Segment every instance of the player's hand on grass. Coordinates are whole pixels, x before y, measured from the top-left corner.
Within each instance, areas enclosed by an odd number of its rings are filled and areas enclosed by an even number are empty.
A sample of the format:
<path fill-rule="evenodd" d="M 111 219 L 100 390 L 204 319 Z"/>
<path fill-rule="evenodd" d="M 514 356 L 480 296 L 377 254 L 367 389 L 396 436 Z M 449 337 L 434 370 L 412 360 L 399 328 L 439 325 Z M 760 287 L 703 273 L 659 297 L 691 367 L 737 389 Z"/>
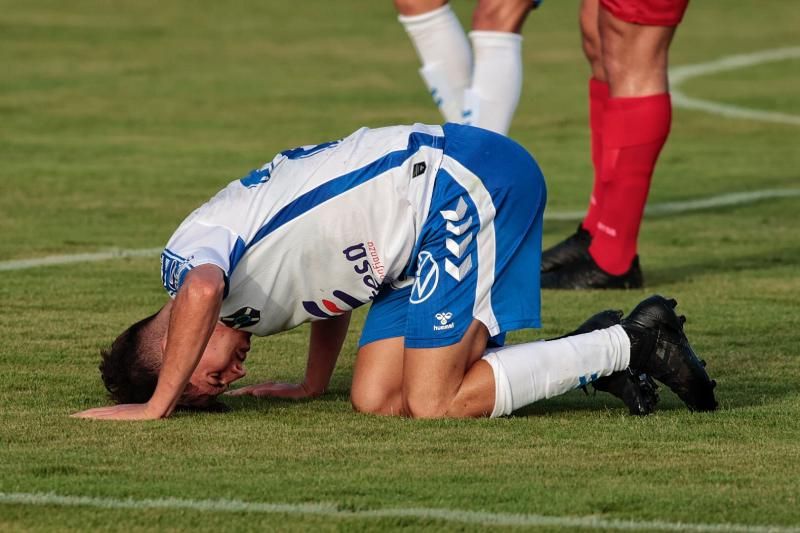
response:
<path fill-rule="evenodd" d="M 109 420 L 152 420 L 162 418 L 161 412 L 155 412 L 150 405 L 146 403 L 144 404 L 122 404 L 111 406 L 95 408 L 75 413 L 71 416 L 75 418 L 85 418 Z"/>
<path fill-rule="evenodd" d="M 251 385 L 226 392 L 225 395 L 232 396 L 238 396 L 271 397 L 293 399 L 300 399 L 318 396 L 322 392 L 316 392 L 307 387 L 305 383 L 264 382 L 266 383 Z"/>

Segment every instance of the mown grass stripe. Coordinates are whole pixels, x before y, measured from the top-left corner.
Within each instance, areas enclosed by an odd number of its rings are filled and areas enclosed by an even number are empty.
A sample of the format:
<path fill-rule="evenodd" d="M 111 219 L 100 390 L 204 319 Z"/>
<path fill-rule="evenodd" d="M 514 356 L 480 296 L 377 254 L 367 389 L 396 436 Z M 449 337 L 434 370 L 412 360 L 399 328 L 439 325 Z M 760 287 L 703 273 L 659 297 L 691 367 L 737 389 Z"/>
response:
<path fill-rule="evenodd" d="M 690 212 L 745 205 L 765 200 L 796 197 L 800 197 L 800 189 L 791 188 L 787 189 L 770 189 L 742 192 L 729 193 L 707 197 L 674 202 L 667 202 L 646 206 L 645 215 L 649 217 L 660 216 L 666 216 Z M 545 212 L 545 219 L 553 221 L 581 221 L 585 215 L 585 210 L 579 211 L 567 211 Z"/>
<path fill-rule="evenodd" d="M 666 216 L 694 211 L 708 210 L 723 207 L 745 205 L 763 200 L 796 197 L 800 197 L 800 189 L 769 189 L 744 192 L 730 193 L 708 197 L 677 202 L 668 202 L 647 206 L 645 213 L 647 217 L 660 216 Z M 35 258 L 16 260 L 0 261 L 0 271 L 22 270 L 36 267 L 86 262 L 94 262 L 127 257 L 145 257 L 156 256 L 162 252 L 163 248 L 147 248 L 145 249 L 122 249 L 91 253 L 58 255 Z M 579 221 L 583 219 L 586 211 L 557 211 L 545 213 L 545 219 L 553 221 Z"/>
<path fill-rule="evenodd" d="M 369 510 L 347 510 L 330 503 L 308 504 L 267 503 L 234 500 L 198 500 L 173 498 L 153 499 L 123 499 L 60 495 L 52 493 L 0 493 L 0 504 L 75 507 L 87 507 L 99 509 L 134 509 L 191 510 L 203 512 L 226 512 L 322 516 L 339 519 L 413 518 L 476 525 L 548 527 L 617 530 L 638 530 L 669 531 L 753 533 L 800 533 L 800 528 L 794 527 L 721 523 L 694 523 L 605 519 L 598 517 L 551 516 L 531 514 L 496 513 L 432 508 L 389 508 Z"/>

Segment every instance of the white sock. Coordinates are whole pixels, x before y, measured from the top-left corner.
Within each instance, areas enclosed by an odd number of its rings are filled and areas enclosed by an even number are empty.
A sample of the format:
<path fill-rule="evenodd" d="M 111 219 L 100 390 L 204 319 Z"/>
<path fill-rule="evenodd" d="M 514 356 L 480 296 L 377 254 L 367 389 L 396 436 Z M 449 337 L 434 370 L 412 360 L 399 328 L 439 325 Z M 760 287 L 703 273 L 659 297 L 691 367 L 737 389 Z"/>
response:
<path fill-rule="evenodd" d="M 469 88 L 465 91 L 464 100 L 463 122 L 494 131 L 503 135 L 507 134 L 521 94 L 522 78 L 521 35 L 515 33 L 490 31 L 472 31 L 469 35 L 474 53 L 474 60 L 472 82 Z"/>
<path fill-rule="evenodd" d="M 406 16 L 401 15 L 397 18 L 404 26 L 417 52 L 422 64 L 420 73 L 445 119 L 451 122 L 461 122 L 464 92 L 470 83 L 472 72 L 472 53 L 468 39 L 457 17 L 448 4 L 422 15 Z"/>
<path fill-rule="evenodd" d="M 494 418 L 509 414 L 515 410 L 539 400 L 562 394 L 601 377 L 629 367 L 630 351 L 630 341 L 623 328 L 616 325 L 609 328 L 551 341 L 541 341 L 490 349 L 483 358 L 492 368 L 495 379 L 495 405 L 490 417 Z"/>

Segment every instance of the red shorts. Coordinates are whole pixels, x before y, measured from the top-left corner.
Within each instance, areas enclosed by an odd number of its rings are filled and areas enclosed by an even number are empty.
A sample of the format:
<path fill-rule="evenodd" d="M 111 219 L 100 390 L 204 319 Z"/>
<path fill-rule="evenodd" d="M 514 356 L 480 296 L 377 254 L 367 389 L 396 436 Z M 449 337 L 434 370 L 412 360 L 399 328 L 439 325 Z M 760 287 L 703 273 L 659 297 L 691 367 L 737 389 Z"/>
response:
<path fill-rule="evenodd" d="M 637 24 L 656 26 L 677 26 L 681 21 L 688 4 L 689 0 L 600 0 L 600 5 L 615 17 L 626 22 Z"/>

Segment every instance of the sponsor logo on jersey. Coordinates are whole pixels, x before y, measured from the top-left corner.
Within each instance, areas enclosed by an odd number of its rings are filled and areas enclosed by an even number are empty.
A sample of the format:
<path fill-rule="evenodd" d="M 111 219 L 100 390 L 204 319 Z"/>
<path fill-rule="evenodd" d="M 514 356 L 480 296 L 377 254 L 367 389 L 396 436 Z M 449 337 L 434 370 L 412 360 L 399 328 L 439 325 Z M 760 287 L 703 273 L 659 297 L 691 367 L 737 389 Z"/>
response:
<path fill-rule="evenodd" d="M 435 291 L 438 285 L 439 279 L 439 267 L 431 253 L 427 251 L 422 251 L 418 254 L 417 261 L 417 269 L 416 276 L 409 301 L 413 304 L 421 303 L 428 299 Z"/>
<path fill-rule="evenodd" d="M 434 331 L 439 331 L 453 329 L 455 325 L 454 322 L 450 322 L 452 316 L 452 312 L 443 312 L 435 314 L 435 317 L 439 324 L 433 326 Z"/>
<path fill-rule="evenodd" d="M 323 299 L 319 302 L 313 301 L 303 301 L 302 304 L 304 308 L 309 314 L 318 318 L 330 318 L 341 315 L 348 311 L 366 303 L 340 290 L 333 290 L 332 295 L 341 302 L 336 302 L 331 299 Z"/>
<path fill-rule="evenodd" d="M 260 310 L 250 307 L 243 307 L 233 313 L 220 319 L 223 324 L 234 329 L 238 329 L 252 326 L 260 321 Z"/>
<path fill-rule="evenodd" d="M 424 162 L 415 163 L 412 168 L 412 179 L 417 177 L 425 173 L 427 166 L 425 162 L 423 161 Z"/>
<path fill-rule="evenodd" d="M 343 255 L 352 265 L 354 272 L 361 277 L 363 283 L 370 292 L 370 301 L 377 293 L 380 286 L 380 282 L 378 276 L 382 279 L 385 269 L 382 264 L 374 244 L 370 240 L 367 245 L 360 243 L 350 246 L 342 251 Z M 381 269 L 379 271 L 372 265 L 376 265 Z M 372 246 L 368 253 L 368 245 Z"/>

